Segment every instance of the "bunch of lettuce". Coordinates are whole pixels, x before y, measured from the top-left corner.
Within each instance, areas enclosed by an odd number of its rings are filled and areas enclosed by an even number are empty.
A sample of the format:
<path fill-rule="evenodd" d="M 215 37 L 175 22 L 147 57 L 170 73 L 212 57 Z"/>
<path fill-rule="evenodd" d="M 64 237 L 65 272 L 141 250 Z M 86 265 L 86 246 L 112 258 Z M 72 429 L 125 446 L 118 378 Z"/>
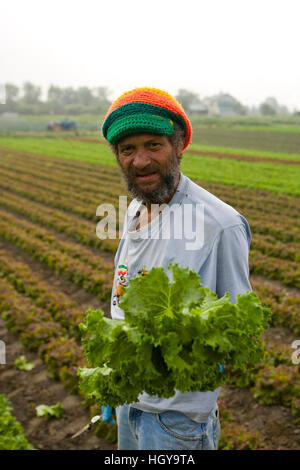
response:
<path fill-rule="evenodd" d="M 153 268 L 144 276 L 139 275 L 130 280 L 125 293 L 120 300 L 120 306 L 126 315 L 124 320 L 105 319 L 103 311 L 88 309 L 85 323 L 80 324 L 83 345 L 90 368 L 79 368 L 78 373 L 81 378 L 80 386 L 85 396 L 95 399 L 99 405 L 109 405 L 115 407 L 122 404 L 136 402 L 142 392 L 167 398 L 173 396 L 176 390 L 183 392 L 190 391 L 212 391 L 230 380 L 230 372 L 225 368 L 221 374 L 219 364 L 231 366 L 232 371 L 239 369 L 241 374 L 246 373 L 247 369 L 262 361 L 264 356 L 264 351 L 260 336 L 268 325 L 270 310 L 262 305 L 257 295 L 249 291 L 245 294 L 238 294 L 236 304 L 231 303 L 228 291 L 221 299 L 208 288 L 203 288 L 199 275 L 194 271 L 181 267 L 177 264 L 170 264 L 168 268 L 173 278 L 169 279 L 163 268 Z"/>

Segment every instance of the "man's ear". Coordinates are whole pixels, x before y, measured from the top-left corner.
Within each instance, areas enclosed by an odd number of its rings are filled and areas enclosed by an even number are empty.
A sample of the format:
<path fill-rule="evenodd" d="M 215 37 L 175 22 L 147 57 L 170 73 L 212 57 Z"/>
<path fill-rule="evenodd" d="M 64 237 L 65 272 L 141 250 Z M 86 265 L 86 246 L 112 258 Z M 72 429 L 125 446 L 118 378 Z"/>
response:
<path fill-rule="evenodd" d="M 183 154 L 184 144 L 184 142 L 183 141 L 179 141 L 177 145 L 176 154 L 178 159 L 181 159 Z"/>

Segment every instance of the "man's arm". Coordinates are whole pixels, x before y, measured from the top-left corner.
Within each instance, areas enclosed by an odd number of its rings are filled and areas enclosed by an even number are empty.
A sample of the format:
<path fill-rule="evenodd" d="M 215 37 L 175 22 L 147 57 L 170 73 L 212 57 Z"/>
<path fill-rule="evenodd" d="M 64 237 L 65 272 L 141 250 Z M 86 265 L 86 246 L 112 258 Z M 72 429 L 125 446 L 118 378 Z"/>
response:
<path fill-rule="evenodd" d="M 222 297 L 228 291 L 232 302 L 236 303 L 236 297 L 238 293 L 245 294 L 247 290 L 252 291 L 252 288 L 249 279 L 249 253 L 251 237 L 249 226 L 246 227 L 242 224 L 224 229 L 221 233 L 217 247 L 216 286 L 216 292 L 218 297 Z"/>
<path fill-rule="evenodd" d="M 251 238 L 251 234 L 249 225 L 238 225 L 226 229 L 222 231 L 219 241 L 217 255 L 216 294 L 221 297 L 228 291 L 232 302 L 236 304 L 236 297 L 238 293 L 245 294 L 247 290 L 252 291 L 249 279 L 249 253 Z M 228 364 L 226 367 L 232 377 L 240 373 L 240 369 L 231 372 L 232 367 Z"/>

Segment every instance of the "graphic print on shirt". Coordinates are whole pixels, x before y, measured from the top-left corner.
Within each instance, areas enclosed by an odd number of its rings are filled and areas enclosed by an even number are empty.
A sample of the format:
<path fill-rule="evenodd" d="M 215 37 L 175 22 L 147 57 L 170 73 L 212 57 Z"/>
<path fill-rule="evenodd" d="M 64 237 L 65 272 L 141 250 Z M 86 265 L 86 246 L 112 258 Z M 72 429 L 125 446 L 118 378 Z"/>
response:
<path fill-rule="evenodd" d="M 119 299 L 121 295 L 124 295 L 126 286 L 127 286 L 128 282 L 126 276 L 128 272 L 128 266 L 122 264 L 118 266 L 118 278 L 116 283 L 116 287 L 113 296 L 113 305 L 119 304 Z M 126 262 L 127 264 L 127 260 L 126 258 Z"/>
<path fill-rule="evenodd" d="M 120 296 L 124 295 L 126 287 L 127 286 L 129 281 L 128 280 L 127 276 L 128 272 L 128 265 L 124 265 L 122 264 L 118 266 L 118 277 L 113 297 L 113 304 L 114 306 L 118 304 L 119 307 L 119 302 Z M 145 266 L 143 265 L 141 270 L 137 272 L 142 276 L 146 275 L 148 271 L 147 271 Z M 128 260 L 126 258 L 126 264 Z"/>
<path fill-rule="evenodd" d="M 144 265 L 141 270 L 138 271 L 138 275 L 139 273 L 141 276 L 145 276 L 143 275 L 147 274 L 148 271 L 146 269 Z"/>

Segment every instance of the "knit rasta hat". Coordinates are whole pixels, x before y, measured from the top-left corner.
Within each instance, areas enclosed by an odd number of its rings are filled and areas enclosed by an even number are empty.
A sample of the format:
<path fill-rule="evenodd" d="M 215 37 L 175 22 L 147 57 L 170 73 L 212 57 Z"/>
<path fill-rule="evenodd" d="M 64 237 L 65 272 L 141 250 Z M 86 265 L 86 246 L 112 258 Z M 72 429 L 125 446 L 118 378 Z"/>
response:
<path fill-rule="evenodd" d="M 102 130 L 103 136 L 107 139 L 109 143 L 114 144 L 127 135 L 139 132 L 146 132 L 150 133 L 171 135 L 174 131 L 174 122 L 180 125 L 185 130 L 185 137 L 184 150 L 191 142 L 192 128 L 189 120 L 183 108 L 178 101 L 165 91 L 154 88 L 148 88 L 147 87 L 134 89 L 123 94 L 112 103 L 104 119 Z"/>

